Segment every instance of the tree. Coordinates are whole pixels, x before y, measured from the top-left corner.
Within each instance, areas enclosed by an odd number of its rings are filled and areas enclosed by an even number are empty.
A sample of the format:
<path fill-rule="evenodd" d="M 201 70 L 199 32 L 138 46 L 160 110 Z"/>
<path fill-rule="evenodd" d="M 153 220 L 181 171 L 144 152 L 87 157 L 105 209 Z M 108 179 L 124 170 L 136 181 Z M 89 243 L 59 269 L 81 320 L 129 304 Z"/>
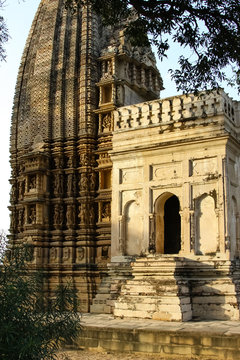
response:
<path fill-rule="evenodd" d="M 9 38 L 8 29 L 3 16 L 1 14 L 0 17 L 0 61 L 1 61 L 6 59 L 6 55 L 5 44 L 7 42 Z M 0 11 L 3 10 L 5 2 L 5 0 L 0 0 Z"/>
<path fill-rule="evenodd" d="M 4 252 L 4 256 L 1 260 L 0 275 L 0 360 L 47 360 L 56 359 L 56 352 L 63 341 L 72 342 L 76 337 L 80 328 L 79 314 L 76 309 L 76 295 L 72 288 L 68 285 L 62 285 L 56 289 L 54 297 L 49 300 L 44 292 L 45 278 L 44 274 L 33 269 L 32 262 L 33 248 L 28 246 L 20 246 Z"/>
<path fill-rule="evenodd" d="M 146 45 L 151 43 L 157 46 L 160 60 L 167 56 L 167 52 L 170 46 L 170 38 L 182 48 L 189 48 L 191 56 L 180 54 L 178 61 L 179 69 L 171 70 L 171 74 L 176 83 L 178 89 L 187 92 L 209 88 L 217 88 L 220 82 L 227 79 L 225 68 L 230 65 L 233 76 L 228 80 L 231 85 L 237 84 L 240 93 L 240 4 L 238 0 L 143 0 L 88 0 L 87 2 L 92 4 L 95 11 L 102 16 L 104 24 L 112 25 L 123 21 L 127 23 L 126 32 L 134 45 Z M 80 0 L 66 0 L 66 6 L 73 9 L 84 2 Z M 146 33 L 150 36 L 150 40 L 146 37 Z"/>

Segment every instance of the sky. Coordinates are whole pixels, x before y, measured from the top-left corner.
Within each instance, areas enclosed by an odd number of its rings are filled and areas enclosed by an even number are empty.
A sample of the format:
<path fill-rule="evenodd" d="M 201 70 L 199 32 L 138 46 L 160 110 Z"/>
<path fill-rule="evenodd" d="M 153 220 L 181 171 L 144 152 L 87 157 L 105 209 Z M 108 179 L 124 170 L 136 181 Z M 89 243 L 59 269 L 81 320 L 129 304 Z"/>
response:
<path fill-rule="evenodd" d="M 6 45 L 7 55 L 6 62 L 0 62 L 0 155 L 1 166 L 0 185 L 0 229 L 8 230 L 9 226 L 9 214 L 8 210 L 10 186 L 9 185 L 10 172 L 9 157 L 9 146 L 10 128 L 12 105 L 16 80 L 21 57 L 27 36 L 30 29 L 33 18 L 39 4 L 41 0 L 6 0 L 4 9 L 0 13 L 6 20 L 11 38 Z M 171 80 L 167 70 L 176 64 L 176 48 L 172 48 L 171 52 L 169 52 L 168 58 L 162 62 L 158 61 L 158 67 L 163 78 L 165 90 L 161 92 L 161 98 L 178 95 L 174 84 Z M 236 100 L 240 100 L 235 89 L 227 88 L 227 93 Z"/>

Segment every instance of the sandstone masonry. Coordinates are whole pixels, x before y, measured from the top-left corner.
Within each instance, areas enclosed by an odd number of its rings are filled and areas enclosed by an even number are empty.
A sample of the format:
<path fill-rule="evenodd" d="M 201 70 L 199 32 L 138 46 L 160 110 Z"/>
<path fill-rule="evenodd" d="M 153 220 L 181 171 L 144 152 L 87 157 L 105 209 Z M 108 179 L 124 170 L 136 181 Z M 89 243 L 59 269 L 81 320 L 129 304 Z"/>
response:
<path fill-rule="evenodd" d="M 240 143 L 239 131 L 240 119 L 240 103 L 232 100 L 222 91 L 158 99 L 163 84 L 150 48 L 135 48 L 127 41 L 122 28 L 104 28 L 100 20 L 88 5 L 81 6 L 75 14 L 65 11 L 63 0 L 42 0 L 30 31 L 21 63 L 16 87 L 11 130 L 11 241 L 12 245 L 27 242 L 34 245 L 33 267 L 45 269 L 49 276 L 48 290 L 49 295 L 57 285 L 71 278 L 78 291 L 81 312 L 112 313 L 116 316 L 185 321 L 195 318 L 208 319 L 239 319 L 239 277 L 240 231 L 239 225 Z"/>

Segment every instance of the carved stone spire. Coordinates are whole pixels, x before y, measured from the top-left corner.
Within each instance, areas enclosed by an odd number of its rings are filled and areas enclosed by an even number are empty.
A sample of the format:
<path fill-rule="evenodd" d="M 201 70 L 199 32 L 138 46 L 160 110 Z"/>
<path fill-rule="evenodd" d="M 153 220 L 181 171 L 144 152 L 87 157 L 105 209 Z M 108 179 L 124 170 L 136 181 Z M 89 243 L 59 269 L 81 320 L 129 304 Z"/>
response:
<path fill-rule="evenodd" d="M 10 207 L 12 214 L 11 231 L 12 241 L 31 241 L 37 249 L 34 261 L 37 266 L 45 266 L 49 273 L 50 289 L 67 277 L 72 277 L 81 296 L 81 310 L 87 312 L 99 274 L 96 270 L 98 247 L 110 247 L 110 213 L 104 216 L 104 211 L 109 210 L 111 197 L 103 195 L 101 202 L 95 199 L 99 183 L 96 157 L 105 156 L 105 150 L 111 149 L 111 136 L 105 138 L 110 142 L 105 149 L 103 142 L 98 143 L 98 130 L 104 136 L 112 131 L 111 112 L 118 105 L 129 104 L 129 95 L 135 101 L 139 99 L 149 100 L 157 96 L 162 83 L 159 74 L 155 67 L 153 60 L 143 65 L 136 55 L 136 50 L 131 49 L 127 43 L 122 31 L 105 30 L 102 26 L 100 20 L 88 5 L 82 6 L 73 14 L 64 8 L 64 0 L 41 0 L 27 40 L 18 75 L 13 111 L 11 133 L 12 194 Z M 96 224 L 99 220 L 97 214 L 102 210 L 103 228 L 108 231 L 107 239 L 101 239 L 101 231 L 96 233 Z M 148 76 L 148 82 L 144 82 L 143 75 L 138 84 L 134 82 L 134 72 Z M 105 109 L 106 96 L 110 96 L 111 107 Z M 109 182 L 106 171 L 102 176 L 101 182 Z M 157 79 L 153 88 L 149 88 L 152 78 Z M 127 74 L 123 67 L 131 68 Z M 100 92 L 100 102 L 98 102 L 98 92 Z M 100 111 L 95 111 L 100 105 Z M 100 152 L 96 151 L 100 146 Z M 103 180 L 105 174 L 107 180 Z"/>

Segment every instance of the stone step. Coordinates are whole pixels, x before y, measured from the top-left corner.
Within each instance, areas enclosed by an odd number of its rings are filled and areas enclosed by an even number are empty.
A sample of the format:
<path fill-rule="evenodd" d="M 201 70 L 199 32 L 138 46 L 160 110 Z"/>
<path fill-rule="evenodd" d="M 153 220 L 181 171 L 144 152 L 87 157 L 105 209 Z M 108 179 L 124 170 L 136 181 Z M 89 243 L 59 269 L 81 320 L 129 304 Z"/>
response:
<path fill-rule="evenodd" d="M 232 295 L 228 296 L 229 295 L 210 295 L 212 296 L 206 295 L 205 294 L 201 296 L 196 296 L 192 299 L 192 303 L 195 304 L 223 304 L 230 303 L 234 304 L 236 301 L 236 296 Z"/>
<path fill-rule="evenodd" d="M 106 305 L 112 308 L 113 307 L 115 306 L 116 300 L 117 299 L 110 299 L 106 300 Z"/>
<path fill-rule="evenodd" d="M 166 311 L 152 312 L 140 310 L 130 310 L 114 309 L 114 316 L 120 317 L 123 318 L 132 318 L 149 319 L 165 321 L 188 321 L 192 318 L 192 314 L 190 310 L 190 312 L 179 312 L 181 311 L 175 312 L 177 313 L 171 312 L 171 313 Z"/>
<path fill-rule="evenodd" d="M 108 286 L 101 286 L 98 290 L 99 295 L 100 293 L 103 294 L 109 293 L 110 291 L 111 286 L 110 285 Z"/>
<path fill-rule="evenodd" d="M 149 303 L 145 302 L 143 303 L 140 298 L 135 300 L 135 302 L 129 300 L 131 299 L 128 298 L 120 297 L 115 303 L 115 308 L 118 309 L 124 309 L 139 310 L 158 311 L 162 311 L 175 312 L 180 310 L 184 312 L 189 310 L 190 312 L 191 308 L 190 297 L 187 302 L 181 303 L 173 303 L 169 304 L 161 302 L 151 303 L 150 301 Z"/>
<path fill-rule="evenodd" d="M 222 360 L 238 360 L 240 352 L 240 323 L 233 321 L 221 322 L 223 321 L 211 321 L 189 322 L 184 324 L 167 322 L 162 323 L 155 313 L 155 320 L 125 319 L 117 319 L 112 316 L 106 315 L 100 315 L 83 314 L 82 320 L 84 325 L 76 342 L 79 349 L 86 348 L 97 351 L 104 351 L 102 354 L 102 359 L 106 359 L 106 352 L 125 353 L 121 358 L 134 358 L 148 359 L 148 357 L 170 359 L 181 359 Z M 182 321 L 190 320 L 186 314 L 182 314 Z M 82 357 L 81 350 L 79 350 L 79 355 L 76 354 L 76 359 Z M 112 358 L 118 357 L 113 355 Z"/>
<path fill-rule="evenodd" d="M 189 289 L 185 286 L 180 287 L 180 286 L 164 286 L 159 285 L 159 287 L 142 285 L 140 284 L 133 284 L 129 285 L 127 284 L 122 286 L 121 293 L 123 295 L 130 294 L 128 295 L 149 296 L 167 296 L 171 295 L 176 296 L 181 296 L 181 295 L 185 296 L 189 295 Z"/>
<path fill-rule="evenodd" d="M 109 264 L 109 271 L 108 276 L 102 279 L 96 296 L 93 300 L 93 302 L 90 308 L 90 313 L 102 313 L 109 314 L 113 313 L 113 309 L 115 304 L 115 302 L 118 297 L 119 296 L 122 284 L 132 277 L 129 264 L 123 264 L 123 266 L 114 264 Z"/>
<path fill-rule="evenodd" d="M 99 293 L 98 293 L 94 299 L 95 300 L 107 301 L 105 300 L 109 298 L 109 294 Z"/>
<path fill-rule="evenodd" d="M 192 319 L 192 306 L 189 294 L 189 286 L 187 281 L 181 278 L 176 276 L 176 260 L 173 256 L 172 258 L 155 259 L 141 258 L 132 263 L 132 278 L 128 280 L 122 285 L 120 294 L 114 305 L 114 316 L 158 319 L 166 321 L 186 321 Z M 177 262 L 182 261 L 178 259 Z"/>
<path fill-rule="evenodd" d="M 195 295 L 199 294 L 200 295 L 204 293 L 206 295 L 220 295 L 235 294 L 236 290 L 235 284 L 223 281 L 224 282 L 218 282 L 210 281 L 212 282 L 199 283 L 199 282 L 195 285 L 193 282 L 193 286 L 192 290 L 194 294 Z"/>
<path fill-rule="evenodd" d="M 190 304 L 191 300 L 189 296 L 183 297 L 179 297 L 175 295 L 169 296 L 171 295 L 167 295 L 163 297 L 156 296 L 143 296 L 135 295 L 137 296 L 127 294 L 126 296 L 121 294 L 122 295 L 118 297 L 117 302 L 122 302 L 127 301 L 128 304 L 134 304 L 139 303 L 143 304 L 168 305 Z"/>
<path fill-rule="evenodd" d="M 90 305 L 90 312 L 93 313 L 104 313 L 104 309 L 106 305 L 104 304 L 94 304 Z"/>
<path fill-rule="evenodd" d="M 94 300 L 93 298 L 93 302 L 92 305 L 99 305 L 106 304 L 106 301 L 104 300 L 99 300 L 95 298 Z"/>

